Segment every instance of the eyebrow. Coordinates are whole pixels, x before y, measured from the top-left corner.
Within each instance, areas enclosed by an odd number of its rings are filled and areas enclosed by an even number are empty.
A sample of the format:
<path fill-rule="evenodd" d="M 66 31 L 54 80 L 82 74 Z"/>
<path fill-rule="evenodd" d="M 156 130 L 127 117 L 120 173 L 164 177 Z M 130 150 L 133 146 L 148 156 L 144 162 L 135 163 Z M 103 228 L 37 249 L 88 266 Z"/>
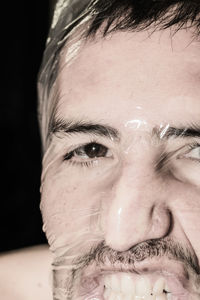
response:
<path fill-rule="evenodd" d="M 163 136 L 164 139 L 169 139 L 170 137 L 179 138 L 196 138 L 200 137 L 200 126 L 195 124 L 191 124 L 187 126 L 189 127 L 175 128 L 177 127 L 168 127 L 166 131 Z M 161 137 L 159 138 L 163 138 L 161 136 L 161 130 L 159 136 Z"/>
<path fill-rule="evenodd" d="M 51 134 L 62 133 L 67 134 L 80 133 L 91 134 L 112 139 L 119 142 L 120 138 L 120 132 L 115 128 L 105 124 L 100 124 L 86 121 L 82 120 L 77 121 L 75 120 L 66 120 L 62 118 L 58 118 L 53 120 L 50 126 L 48 136 Z M 181 128 L 171 126 L 167 127 L 166 126 L 166 130 L 158 128 L 159 127 L 154 127 L 152 131 L 152 136 L 156 136 L 159 140 L 163 139 L 167 140 L 172 137 L 175 138 L 200 138 L 200 125 L 194 124 L 190 124 L 186 127 L 179 127 Z"/>
<path fill-rule="evenodd" d="M 60 133 L 64 133 L 68 134 L 75 133 L 82 133 L 91 134 L 116 140 L 117 141 L 121 140 L 120 139 L 120 135 L 117 129 L 114 128 L 110 126 L 102 124 L 96 124 L 91 122 L 81 121 L 70 120 L 66 120 L 59 118 L 60 119 L 53 120 L 53 121 L 50 127 L 49 134 L 54 133 L 52 134 Z"/>

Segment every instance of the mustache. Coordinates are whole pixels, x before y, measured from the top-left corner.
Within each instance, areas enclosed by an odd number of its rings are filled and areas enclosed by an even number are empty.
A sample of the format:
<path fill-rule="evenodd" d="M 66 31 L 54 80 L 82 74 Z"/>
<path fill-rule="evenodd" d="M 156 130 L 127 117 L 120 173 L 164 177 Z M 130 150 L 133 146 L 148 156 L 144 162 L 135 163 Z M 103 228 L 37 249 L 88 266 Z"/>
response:
<path fill-rule="evenodd" d="M 98 245 L 92 248 L 89 253 L 78 258 L 74 263 L 77 267 L 73 271 L 73 278 L 77 273 L 77 272 L 85 268 L 94 262 L 98 266 L 102 266 L 109 263 L 113 267 L 115 266 L 123 268 L 124 265 L 129 266 L 134 270 L 134 264 L 146 260 L 157 258 L 166 258 L 170 260 L 174 260 L 182 263 L 188 268 L 192 269 L 195 274 L 200 276 L 200 268 L 198 259 L 195 253 L 188 248 L 182 246 L 180 243 L 176 242 L 169 238 L 163 239 L 154 239 L 143 242 L 136 245 L 126 251 L 120 252 L 113 249 L 106 245 L 105 241 L 101 241 Z"/>

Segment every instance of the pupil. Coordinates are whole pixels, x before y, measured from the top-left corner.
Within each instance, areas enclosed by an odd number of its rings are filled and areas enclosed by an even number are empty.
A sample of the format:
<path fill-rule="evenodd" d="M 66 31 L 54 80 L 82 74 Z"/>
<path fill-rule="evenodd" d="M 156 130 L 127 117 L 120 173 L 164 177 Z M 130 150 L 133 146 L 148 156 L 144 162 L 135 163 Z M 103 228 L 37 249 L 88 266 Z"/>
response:
<path fill-rule="evenodd" d="M 93 143 L 86 145 L 84 151 L 85 149 L 85 152 L 89 158 L 101 157 L 105 156 L 107 152 L 107 148 L 102 145 L 94 143 Z"/>

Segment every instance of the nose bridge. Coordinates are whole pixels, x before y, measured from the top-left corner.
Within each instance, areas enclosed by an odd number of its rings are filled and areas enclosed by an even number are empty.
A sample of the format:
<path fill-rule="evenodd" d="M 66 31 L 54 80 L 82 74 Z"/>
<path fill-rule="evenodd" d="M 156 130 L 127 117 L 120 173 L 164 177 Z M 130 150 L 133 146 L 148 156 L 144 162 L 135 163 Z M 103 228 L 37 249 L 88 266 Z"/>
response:
<path fill-rule="evenodd" d="M 170 218 L 169 213 L 166 207 L 165 198 L 163 198 L 162 187 L 162 183 L 150 168 L 141 167 L 139 164 L 133 167 L 129 166 L 124 167 L 120 175 L 113 188 L 112 197 L 107 217 L 105 236 L 106 242 L 108 245 L 116 250 L 122 251 L 127 250 L 140 242 L 152 239 L 164 237 L 168 231 L 170 226 Z"/>

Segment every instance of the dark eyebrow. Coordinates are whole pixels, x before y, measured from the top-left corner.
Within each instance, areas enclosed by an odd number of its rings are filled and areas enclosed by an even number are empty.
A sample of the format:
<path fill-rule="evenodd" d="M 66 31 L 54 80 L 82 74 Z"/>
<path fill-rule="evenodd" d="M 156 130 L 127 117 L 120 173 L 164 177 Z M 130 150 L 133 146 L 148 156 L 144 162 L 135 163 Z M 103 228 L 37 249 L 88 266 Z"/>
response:
<path fill-rule="evenodd" d="M 99 136 L 105 137 L 119 141 L 120 139 L 120 135 L 117 129 L 105 124 L 100 124 L 82 120 L 78 121 L 74 120 L 66 120 L 62 118 L 54 118 L 49 129 L 48 136 L 52 134 L 61 133 L 67 134 L 74 133 L 87 133 Z M 157 136 L 159 140 L 163 139 L 166 140 L 171 137 L 176 138 L 200 138 L 200 126 L 196 124 L 188 124 L 188 126 L 177 128 L 179 127 L 168 127 L 162 137 L 163 130 L 157 127 L 153 128 L 152 133 Z"/>
<path fill-rule="evenodd" d="M 168 128 L 165 133 L 163 137 L 165 140 L 165 138 L 167 139 L 171 137 L 180 138 L 196 138 L 200 137 L 200 126 L 196 125 L 189 125 L 191 126 L 181 128 L 171 127 Z"/>
<path fill-rule="evenodd" d="M 118 141 L 120 140 L 120 136 L 118 130 L 110 126 L 101 124 L 97 124 L 90 122 L 85 121 L 65 120 L 61 118 L 53 120 L 53 121 L 49 130 L 49 135 L 53 133 L 53 134 L 60 133 L 64 133 L 68 134 L 73 133 L 87 133 L 109 138 Z"/>

